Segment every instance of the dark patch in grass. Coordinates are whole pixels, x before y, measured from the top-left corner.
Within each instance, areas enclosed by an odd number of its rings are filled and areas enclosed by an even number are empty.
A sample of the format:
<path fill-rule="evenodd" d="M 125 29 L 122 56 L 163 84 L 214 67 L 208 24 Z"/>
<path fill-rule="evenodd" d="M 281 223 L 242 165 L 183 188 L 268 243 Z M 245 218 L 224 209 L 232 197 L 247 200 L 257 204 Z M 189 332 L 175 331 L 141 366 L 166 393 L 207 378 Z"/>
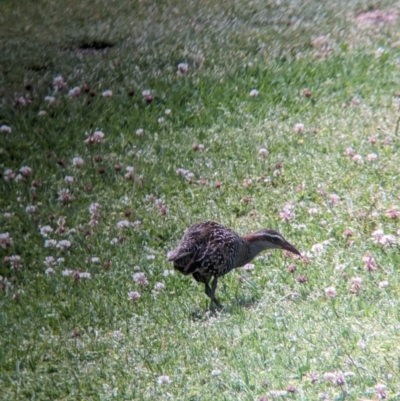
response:
<path fill-rule="evenodd" d="M 91 41 L 84 41 L 77 47 L 79 50 L 96 51 L 101 51 L 106 49 L 114 47 L 114 43 L 109 42 L 107 41 L 97 40 L 93 40 Z"/>
<path fill-rule="evenodd" d="M 248 308 L 253 306 L 258 303 L 261 297 L 257 294 L 253 294 L 255 295 L 247 296 L 242 295 L 244 296 L 239 297 L 236 301 L 231 304 L 231 306 L 226 308 L 226 312 L 230 312 L 236 307 L 244 308 Z"/>
<path fill-rule="evenodd" d="M 61 48 L 61 51 L 70 52 L 74 52 L 83 55 L 96 55 L 101 54 L 111 48 L 115 46 L 115 44 L 111 42 L 104 40 L 80 40 L 82 41 L 75 42 L 70 45 Z"/>
<path fill-rule="evenodd" d="M 200 310 L 201 309 L 197 309 L 190 313 L 190 319 L 194 322 L 202 321 L 205 320 L 205 317 L 207 313 L 207 311 L 206 309 Z"/>
<path fill-rule="evenodd" d="M 231 303 L 226 303 L 220 308 L 216 308 L 214 312 L 210 312 L 208 308 L 201 309 L 200 307 L 197 307 L 189 313 L 191 321 L 196 322 L 201 321 L 208 320 L 210 316 L 214 316 L 218 313 L 223 314 L 232 314 L 238 308 L 243 309 L 247 309 L 252 307 L 260 301 L 261 297 L 259 294 L 254 294 L 249 296 L 241 296 Z M 207 306 L 209 302 L 207 298 Z"/>
<path fill-rule="evenodd" d="M 34 72 L 41 72 L 46 71 L 48 67 L 46 65 L 40 64 L 33 64 L 29 66 L 28 65 L 27 69 Z"/>

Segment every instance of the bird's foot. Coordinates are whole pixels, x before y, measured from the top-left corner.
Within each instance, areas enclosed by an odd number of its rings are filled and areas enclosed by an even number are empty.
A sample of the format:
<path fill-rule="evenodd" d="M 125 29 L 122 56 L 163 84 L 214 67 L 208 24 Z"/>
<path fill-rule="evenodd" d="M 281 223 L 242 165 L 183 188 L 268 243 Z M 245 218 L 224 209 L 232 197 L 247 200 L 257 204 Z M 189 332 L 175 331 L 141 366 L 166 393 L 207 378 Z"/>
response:
<path fill-rule="evenodd" d="M 218 310 L 221 310 L 225 307 L 218 301 L 216 300 L 215 299 L 213 303 L 212 300 L 208 309 L 211 313 L 216 314 L 214 313 Z"/>

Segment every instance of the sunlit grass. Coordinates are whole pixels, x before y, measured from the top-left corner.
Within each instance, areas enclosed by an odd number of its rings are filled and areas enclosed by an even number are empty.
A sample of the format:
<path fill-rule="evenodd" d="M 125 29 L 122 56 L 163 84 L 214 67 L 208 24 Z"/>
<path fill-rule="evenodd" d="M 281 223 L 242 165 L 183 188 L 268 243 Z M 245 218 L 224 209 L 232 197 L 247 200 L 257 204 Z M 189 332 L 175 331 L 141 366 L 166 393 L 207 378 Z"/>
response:
<path fill-rule="evenodd" d="M 381 9 L 381 21 L 399 8 L 389 2 L 241 2 L 109 2 L 72 2 L 67 6 L 49 1 L 16 4 L 6 0 L 0 7 L 0 93 L 0 194 L 0 298 L 1 312 L 0 382 L 2 399 L 68 400 L 87 399 L 265 400 L 274 398 L 348 400 L 398 398 L 399 262 L 398 244 L 399 232 L 398 135 L 399 113 L 399 30 L 396 22 L 373 22 L 365 26 L 355 20 L 361 11 Z M 275 252 L 256 258 L 254 270 L 233 272 L 219 281 L 218 296 L 225 307 L 215 315 L 210 314 L 202 287 L 173 271 L 165 256 L 176 244 L 186 227 L 202 218 L 216 220 L 243 234 L 265 226 L 278 230 L 305 255 L 303 263 Z M 62 76 L 65 86 L 55 91 L 55 77 Z"/>

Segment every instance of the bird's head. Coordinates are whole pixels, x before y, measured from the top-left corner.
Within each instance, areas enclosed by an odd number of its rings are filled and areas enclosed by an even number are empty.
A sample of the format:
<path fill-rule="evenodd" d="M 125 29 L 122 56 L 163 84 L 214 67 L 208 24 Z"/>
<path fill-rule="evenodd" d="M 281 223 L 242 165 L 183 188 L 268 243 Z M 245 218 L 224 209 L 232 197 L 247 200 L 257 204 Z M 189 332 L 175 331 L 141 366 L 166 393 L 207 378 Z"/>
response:
<path fill-rule="evenodd" d="M 247 235 L 244 238 L 252 244 L 262 245 L 263 249 L 280 249 L 288 251 L 300 256 L 301 256 L 300 252 L 285 239 L 282 235 L 275 231 L 270 229 L 262 229 Z"/>

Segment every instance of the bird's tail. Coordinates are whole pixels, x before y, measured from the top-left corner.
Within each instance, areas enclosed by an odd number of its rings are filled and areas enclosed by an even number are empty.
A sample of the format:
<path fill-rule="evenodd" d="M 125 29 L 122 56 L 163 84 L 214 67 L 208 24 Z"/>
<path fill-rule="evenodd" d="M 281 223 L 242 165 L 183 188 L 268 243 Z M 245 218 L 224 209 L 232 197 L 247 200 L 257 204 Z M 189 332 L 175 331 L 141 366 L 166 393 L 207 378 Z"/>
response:
<path fill-rule="evenodd" d="M 173 250 L 171 250 L 167 252 L 167 257 L 168 261 L 174 261 L 176 259 L 177 255 L 177 253 L 175 249 Z"/>
<path fill-rule="evenodd" d="M 175 261 L 179 259 L 181 259 L 190 254 L 188 253 L 190 252 L 182 252 L 182 251 L 178 249 L 174 249 L 167 252 L 167 257 L 168 261 Z"/>

